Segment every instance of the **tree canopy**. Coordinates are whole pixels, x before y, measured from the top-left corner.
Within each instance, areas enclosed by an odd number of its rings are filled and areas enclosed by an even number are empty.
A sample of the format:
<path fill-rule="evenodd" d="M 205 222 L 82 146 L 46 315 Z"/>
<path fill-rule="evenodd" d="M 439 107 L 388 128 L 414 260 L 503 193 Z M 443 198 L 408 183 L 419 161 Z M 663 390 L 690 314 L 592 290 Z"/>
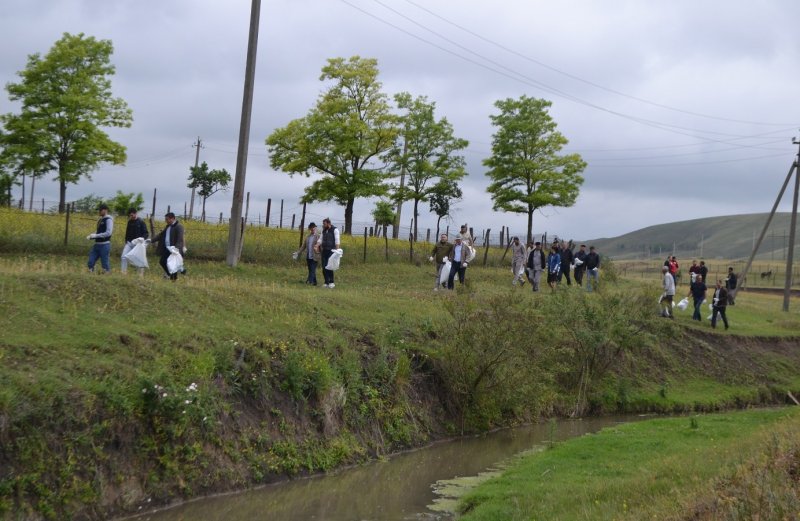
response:
<path fill-rule="evenodd" d="M 114 48 L 110 40 L 100 40 L 80 34 L 76 35 L 65 33 L 43 58 L 39 53 L 29 55 L 25 69 L 19 72 L 20 82 L 6 84 L 10 100 L 21 102 L 21 111 L 17 114 L 8 113 L 0 116 L 11 151 L 25 168 L 37 172 L 56 172 L 60 188 L 59 211 L 64 212 L 67 184 L 77 183 L 81 177 L 88 176 L 102 163 L 123 164 L 126 159 L 126 148 L 112 139 L 100 128 L 107 127 L 130 127 L 133 114 L 123 99 L 112 97 L 110 78 L 116 70 L 109 60 Z"/>
<path fill-rule="evenodd" d="M 461 189 L 454 180 L 449 180 L 443 179 L 434 185 L 429 196 L 429 203 L 430 211 L 437 215 L 437 225 L 435 238 L 438 240 L 440 228 L 441 220 L 446 217 L 450 217 L 453 204 L 462 198 L 463 194 Z"/>
<path fill-rule="evenodd" d="M 535 210 L 548 206 L 567 207 L 574 205 L 584 180 L 581 174 L 587 165 L 578 154 L 558 155 L 568 141 L 557 129 L 557 125 L 548 112 L 550 101 L 523 96 L 518 99 L 498 100 L 495 105 L 501 113 L 490 116 L 492 123 L 497 129 L 492 138 L 492 155 L 482 163 L 490 169 L 486 174 L 492 181 L 487 189 L 493 199 L 493 209 L 508 212 L 527 214 L 527 240 L 532 241 L 532 215 Z"/>
<path fill-rule="evenodd" d="M 196 189 L 198 194 L 202 199 L 202 211 L 201 220 L 205 223 L 206 214 L 205 210 L 206 204 L 206 200 L 220 190 L 225 191 L 231 180 L 230 174 L 224 169 L 209 170 L 208 164 L 204 161 L 200 166 L 194 167 L 190 167 L 190 173 L 188 187 Z"/>
<path fill-rule="evenodd" d="M 331 80 L 335 83 L 323 93 L 305 117 L 293 120 L 285 127 L 275 130 L 266 140 L 272 168 L 286 172 L 290 175 L 322 175 L 305 191 L 304 201 L 334 201 L 345 207 L 345 233 L 352 233 L 353 206 L 356 198 L 384 195 L 387 191 L 385 166 L 380 158 L 393 144 L 397 134 L 396 117 L 392 113 L 388 98 L 378 80 L 377 60 L 354 56 L 347 60 L 340 58 L 329 59 L 320 76 L 320 81 Z"/>
<path fill-rule="evenodd" d="M 437 183 L 455 183 L 466 176 L 464 157 L 456 153 L 468 147 L 468 141 L 455 137 L 452 126 L 445 118 L 435 119 L 435 102 L 429 102 L 425 96 L 414 98 L 408 93 L 399 93 L 395 98 L 398 108 L 404 111 L 400 119 L 401 137 L 387 156 L 397 170 L 404 170 L 407 174 L 407 182 L 403 185 L 395 188 L 395 199 L 399 204 L 407 200 L 413 200 L 414 238 L 418 237 L 418 206 L 420 202 L 427 202 L 431 195 L 435 193 Z"/>

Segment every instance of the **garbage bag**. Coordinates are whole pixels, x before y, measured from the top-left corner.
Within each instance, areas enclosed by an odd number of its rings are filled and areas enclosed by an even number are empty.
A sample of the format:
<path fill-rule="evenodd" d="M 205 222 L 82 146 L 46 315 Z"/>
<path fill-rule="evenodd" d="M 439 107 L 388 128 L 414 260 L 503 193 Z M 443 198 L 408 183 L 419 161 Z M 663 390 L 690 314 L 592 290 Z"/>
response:
<path fill-rule="evenodd" d="M 574 266 L 579 266 L 583 265 L 584 262 L 579 258 L 575 258 L 574 262 Z"/>
<path fill-rule="evenodd" d="M 343 249 L 335 249 L 337 250 L 332 250 L 332 254 L 328 261 L 328 262 L 325 268 L 330 271 L 335 271 L 339 269 L 340 265 L 340 260 L 343 255 Z"/>
<path fill-rule="evenodd" d="M 125 259 L 137 268 L 149 268 L 146 253 L 146 247 L 143 240 L 139 242 L 136 242 L 133 248 L 125 255 Z"/>
<path fill-rule="evenodd" d="M 689 302 L 688 298 L 683 298 L 677 305 L 678 309 L 682 310 L 680 311 L 684 311 L 688 308 Z"/>
<path fill-rule="evenodd" d="M 169 248 L 170 253 L 171 252 L 167 260 L 167 268 L 170 274 L 178 273 L 183 271 L 184 267 L 184 263 L 183 258 L 179 251 L 177 247 L 173 246 Z"/>
<path fill-rule="evenodd" d="M 476 255 L 476 250 L 473 246 L 465 245 L 466 252 L 466 256 L 464 260 L 468 263 L 472 262 Z"/>
<path fill-rule="evenodd" d="M 452 264 L 448 259 L 444 264 L 441 270 L 439 281 L 440 285 L 443 284 L 447 284 Z"/>

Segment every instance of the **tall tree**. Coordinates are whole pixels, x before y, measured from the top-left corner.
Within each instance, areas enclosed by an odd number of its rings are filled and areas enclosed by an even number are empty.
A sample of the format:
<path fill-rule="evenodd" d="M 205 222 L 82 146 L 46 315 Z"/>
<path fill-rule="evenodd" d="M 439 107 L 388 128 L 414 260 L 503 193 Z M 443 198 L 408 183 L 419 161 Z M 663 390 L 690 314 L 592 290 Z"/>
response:
<path fill-rule="evenodd" d="M 226 191 L 231 179 L 230 174 L 224 169 L 209 170 L 208 164 L 204 161 L 199 167 L 190 167 L 189 184 L 186 186 L 197 190 L 197 194 L 202 198 L 202 213 L 201 220 L 205 223 L 206 215 L 206 200 L 220 190 Z"/>
<path fill-rule="evenodd" d="M 333 80 L 335 84 L 320 95 L 315 105 L 305 117 L 291 121 L 286 127 L 275 130 L 266 140 L 271 167 L 288 173 L 309 176 L 313 173 L 322 175 L 306 189 L 304 201 L 334 201 L 345 207 L 345 233 L 352 233 L 353 206 L 356 198 L 383 195 L 387 192 L 385 166 L 379 159 L 392 145 L 397 134 L 396 117 L 392 114 L 387 95 L 382 92 L 378 76 L 377 60 L 355 56 L 347 60 L 340 58 L 329 59 L 319 80 Z"/>
<path fill-rule="evenodd" d="M 429 196 L 429 203 L 430 211 L 437 215 L 437 229 L 435 237 L 438 239 L 440 232 L 440 224 L 442 219 L 446 217 L 450 217 L 453 204 L 462 198 L 462 192 L 455 181 L 449 180 L 440 180 L 433 188 Z"/>
<path fill-rule="evenodd" d="M 377 225 L 381 226 L 384 237 L 386 237 L 386 234 L 388 225 L 393 224 L 395 220 L 395 213 L 393 204 L 388 201 L 377 201 L 373 210 L 372 215 Z"/>
<path fill-rule="evenodd" d="M 538 209 L 549 206 L 568 207 L 574 204 L 584 179 L 581 174 L 587 165 L 578 154 L 558 155 L 568 141 L 557 129 L 557 125 L 548 112 L 550 101 L 523 96 L 518 99 L 499 100 L 494 105 L 500 110 L 500 114 L 490 116 L 493 125 L 497 128 L 492 140 L 492 156 L 484 160 L 483 164 L 491 169 L 485 174 L 492 180 L 487 190 L 492 196 L 494 210 L 527 214 L 527 240 L 532 241 L 532 214 Z"/>
<path fill-rule="evenodd" d="M 435 102 L 429 102 L 425 96 L 414 98 L 408 93 L 401 93 L 395 96 L 398 107 L 405 112 L 401 117 L 401 137 L 386 157 L 399 172 L 405 170 L 407 179 L 404 186 L 395 188 L 395 200 L 400 204 L 406 200 L 413 200 L 414 238 L 418 237 L 419 203 L 428 201 L 438 182 L 457 182 L 466 175 L 464 158 L 456 153 L 468 147 L 468 141 L 454 137 L 452 125 L 444 118 L 437 121 L 435 117 Z"/>
<path fill-rule="evenodd" d="M 34 143 L 48 171 L 56 171 L 60 188 L 59 211 L 64 212 L 67 185 L 77 183 L 83 175 L 87 177 L 102 163 L 123 164 L 126 159 L 126 147 L 110 139 L 101 127 L 130 127 L 133 114 L 123 99 L 112 97 L 110 78 L 116 70 L 109 60 L 114 48 L 109 40 L 97 40 L 93 37 L 65 33 L 43 58 L 37 53 L 29 56 L 26 68 L 18 73 L 21 78 L 20 83 L 7 83 L 6 88 L 12 101 L 19 101 L 22 105 L 20 114 L 3 114 L 2 121 L 8 133 L 23 132 L 13 139 Z"/>

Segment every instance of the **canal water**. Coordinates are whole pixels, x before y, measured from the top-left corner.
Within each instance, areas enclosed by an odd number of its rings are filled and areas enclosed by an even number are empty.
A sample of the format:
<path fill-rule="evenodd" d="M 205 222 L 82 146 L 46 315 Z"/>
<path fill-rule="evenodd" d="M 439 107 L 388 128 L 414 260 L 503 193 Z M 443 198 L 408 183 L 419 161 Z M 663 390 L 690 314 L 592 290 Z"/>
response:
<path fill-rule="evenodd" d="M 629 416 L 560 421 L 504 430 L 485 435 L 437 443 L 422 449 L 396 455 L 385 461 L 379 461 L 321 476 L 284 482 L 239 493 L 202 499 L 157 512 L 135 517 L 135 521 L 252 521 L 256 520 L 283 521 L 353 521 L 450 520 L 450 514 L 436 511 L 434 503 L 440 500 L 434 489 L 453 479 L 474 476 L 494 468 L 518 453 L 540 447 L 554 441 L 560 441 L 598 431 L 602 428 L 634 420 Z"/>

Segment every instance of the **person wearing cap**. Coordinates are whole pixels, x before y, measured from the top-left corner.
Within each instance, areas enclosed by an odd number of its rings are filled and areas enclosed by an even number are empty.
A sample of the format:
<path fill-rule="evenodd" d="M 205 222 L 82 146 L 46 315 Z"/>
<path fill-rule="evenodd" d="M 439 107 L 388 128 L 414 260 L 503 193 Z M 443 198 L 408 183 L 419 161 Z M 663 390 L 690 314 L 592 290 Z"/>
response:
<path fill-rule="evenodd" d="M 186 252 L 184 237 L 184 229 L 181 223 L 177 219 L 173 212 L 168 212 L 165 216 L 166 227 L 151 241 L 158 244 L 157 251 L 160 255 L 160 264 L 165 273 L 165 277 L 173 281 L 177 280 L 178 273 L 170 273 L 167 262 L 171 253 L 170 248 L 175 245 L 182 255 Z M 185 273 L 185 269 L 180 272 Z"/>
<path fill-rule="evenodd" d="M 309 235 L 303 242 L 303 244 L 298 252 L 298 258 L 305 258 L 307 264 L 308 274 L 305 283 L 310 285 L 317 286 L 316 270 L 319 260 L 319 255 L 315 250 L 315 245 L 319 238 L 316 224 L 312 222 L 308 225 Z"/>
<path fill-rule="evenodd" d="M 133 242 L 135 239 L 140 238 L 147 240 L 149 236 L 147 227 L 143 220 L 138 217 L 138 209 L 132 207 L 128 211 L 128 220 L 126 228 L 125 243 L 121 257 L 120 272 L 124 274 L 127 270 L 128 261 L 126 256 L 135 246 Z M 144 268 L 138 268 L 139 274 L 143 276 Z"/>
<path fill-rule="evenodd" d="M 454 243 L 453 248 L 449 256 L 451 263 L 450 273 L 448 279 L 448 289 L 454 289 L 454 281 L 457 273 L 460 284 L 464 285 L 465 279 L 465 272 L 468 265 L 466 260 L 467 248 L 460 236 L 456 236 Z"/>
<path fill-rule="evenodd" d="M 586 256 L 584 264 L 587 276 L 587 284 L 586 288 L 587 292 L 592 292 L 592 279 L 595 283 L 593 287 L 598 288 L 600 258 L 594 246 L 590 246 L 589 252 Z"/>
<path fill-rule="evenodd" d="M 525 280 L 525 273 L 526 255 L 525 246 L 520 241 L 518 237 L 513 237 L 512 242 L 510 247 L 512 252 L 512 270 L 513 276 L 512 285 L 515 287 L 518 281 L 522 287 L 524 286 Z"/>
<path fill-rule="evenodd" d="M 531 276 L 532 285 L 532 289 L 534 292 L 538 292 L 542 273 L 547 265 L 544 253 L 541 247 L 541 242 L 535 242 L 534 247 L 528 256 L 527 263 L 527 267 Z"/>
<path fill-rule="evenodd" d="M 436 275 L 434 287 L 434 291 L 438 291 L 441 284 L 441 271 L 447 261 L 448 261 L 453 250 L 453 244 L 449 243 L 447 234 L 441 233 L 439 242 L 434 247 L 431 254 L 430 261 L 434 262 L 436 269 Z"/>
<path fill-rule="evenodd" d="M 585 264 L 587 256 L 586 245 L 580 244 L 579 251 L 574 254 L 574 266 L 573 274 L 575 281 L 577 285 L 582 286 L 583 277 L 586 268 Z"/>
<path fill-rule="evenodd" d="M 97 223 L 96 232 L 87 236 L 87 240 L 93 240 L 94 243 L 89 253 L 88 264 L 88 272 L 94 272 L 94 267 L 98 258 L 100 259 L 104 274 L 110 273 L 110 261 L 109 261 L 111 245 L 110 241 L 113 231 L 113 218 L 108 215 L 109 207 L 105 204 L 100 204 L 98 210 L 100 216 Z"/>
<path fill-rule="evenodd" d="M 673 298 L 675 294 L 675 281 L 669 270 L 669 266 L 662 266 L 662 286 L 664 291 L 659 300 L 661 307 L 661 316 L 666 318 L 675 319 L 672 310 Z"/>

